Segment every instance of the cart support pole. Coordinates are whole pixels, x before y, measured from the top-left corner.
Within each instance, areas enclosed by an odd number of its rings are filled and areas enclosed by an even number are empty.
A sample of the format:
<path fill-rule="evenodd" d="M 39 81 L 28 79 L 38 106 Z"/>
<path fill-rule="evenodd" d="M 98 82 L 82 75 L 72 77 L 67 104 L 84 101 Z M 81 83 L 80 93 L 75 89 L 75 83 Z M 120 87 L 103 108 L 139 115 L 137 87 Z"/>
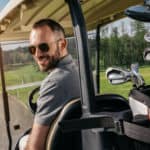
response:
<path fill-rule="evenodd" d="M 12 140 L 11 136 L 9 123 L 10 121 L 9 104 L 8 106 L 8 96 L 5 85 L 5 80 L 4 75 L 3 64 L 2 49 L 0 44 L 0 71 L 1 77 L 2 91 L 3 104 L 4 108 L 4 115 L 5 119 L 4 117 L 5 120 L 7 133 L 8 137 L 9 145 L 8 150 L 11 150 L 12 144 Z"/>
<path fill-rule="evenodd" d="M 82 107 L 83 113 L 86 117 L 86 114 L 92 113 L 94 111 L 95 99 L 95 93 L 93 79 L 92 75 L 91 66 L 89 59 L 88 48 L 87 34 L 86 30 L 84 17 L 82 13 L 82 11 L 79 0 L 66 0 L 66 1 L 68 4 L 71 15 L 72 22 L 73 24 L 74 32 L 77 38 L 76 39 L 78 50 L 79 69 L 80 76 L 81 90 Z"/>
<path fill-rule="evenodd" d="M 96 63 L 97 61 L 96 66 L 96 94 L 100 93 L 100 61 L 99 63 L 100 59 L 100 25 L 98 25 L 96 31 L 96 51 L 97 49 L 96 58 Z"/>

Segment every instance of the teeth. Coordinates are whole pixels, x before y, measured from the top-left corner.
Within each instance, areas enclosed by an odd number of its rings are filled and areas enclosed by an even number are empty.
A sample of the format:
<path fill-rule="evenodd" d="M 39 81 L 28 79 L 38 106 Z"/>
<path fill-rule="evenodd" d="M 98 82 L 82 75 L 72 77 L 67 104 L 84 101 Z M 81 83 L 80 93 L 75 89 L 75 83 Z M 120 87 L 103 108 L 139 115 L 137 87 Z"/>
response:
<path fill-rule="evenodd" d="M 42 61 L 47 60 L 47 57 L 41 57 L 40 56 L 39 61 Z"/>

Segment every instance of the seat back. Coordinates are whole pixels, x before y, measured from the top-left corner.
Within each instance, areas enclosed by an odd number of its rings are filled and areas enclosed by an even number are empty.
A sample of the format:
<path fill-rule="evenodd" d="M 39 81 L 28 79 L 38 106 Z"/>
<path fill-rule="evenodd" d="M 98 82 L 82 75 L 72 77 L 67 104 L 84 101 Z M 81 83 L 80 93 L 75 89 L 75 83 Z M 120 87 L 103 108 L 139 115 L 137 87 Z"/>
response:
<path fill-rule="evenodd" d="M 104 94 L 98 95 L 95 97 L 96 103 L 95 113 L 96 112 L 101 112 L 105 111 L 112 112 L 118 112 L 126 110 L 131 108 L 130 107 L 127 99 L 122 96 L 118 94 L 114 94 L 108 93 L 110 94 Z"/>
<path fill-rule="evenodd" d="M 58 150 L 62 149 L 67 150 L 80 150 L 81 148 L 81 132 L 79 131 L 75 131 L 67 133 L 63 133 L 59 126 L 59 122 L 61 122 L 63 120 L 67 120 L 76 118 L 80 118 L 81 116 L 81 106 L 80 99 L 76 99 L 67 103 L 58 115 L 52 124 L 50 129 L 48 137 L 47 136 L 46 150 Z"/>

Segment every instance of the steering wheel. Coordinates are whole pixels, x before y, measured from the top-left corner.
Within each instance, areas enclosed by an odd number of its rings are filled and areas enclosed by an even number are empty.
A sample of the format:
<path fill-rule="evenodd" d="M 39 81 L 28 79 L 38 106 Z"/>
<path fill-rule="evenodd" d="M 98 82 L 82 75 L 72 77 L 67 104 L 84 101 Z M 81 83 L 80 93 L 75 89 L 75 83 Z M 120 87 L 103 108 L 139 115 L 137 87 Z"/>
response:
<path fill-rule="evenodd" d="M 28 100 L 28 105 L 32 113 L 35 114 L 37 106 L 36 102 L 33 102 L 34 95 L 39 91 L 40 87 L 41 86 L 37 87 L 30 92 Z"/>

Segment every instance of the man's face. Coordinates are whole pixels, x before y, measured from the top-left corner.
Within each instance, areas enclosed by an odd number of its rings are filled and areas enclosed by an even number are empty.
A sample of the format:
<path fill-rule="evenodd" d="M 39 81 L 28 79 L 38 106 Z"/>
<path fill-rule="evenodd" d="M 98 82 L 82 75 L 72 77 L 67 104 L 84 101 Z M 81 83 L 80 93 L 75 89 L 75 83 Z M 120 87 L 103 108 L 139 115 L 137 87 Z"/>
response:
<path fill-rule="evenodd" d="M 55 67 L 58 62 L 60 58 L 60 49 L 58 44 L 59 40 L 60 39 L 57 39 L 55 34 L 53 33 L 49 27 L 45 25 L 46 26 L 35 28 L 37 29 L 32 29 L 30 36 L 30 45 L 32 45 L 35 51 L 33 55 L 34 58 L 37 64 L 38 64 L 41 71 L 47 71 L 51 69 L 55 68 Z M 44 47 L 43 49 L 47 48 L 45 44 L 47 44 L 48 47 L 48 50 L 44 51 L 39 47 Z"/>

